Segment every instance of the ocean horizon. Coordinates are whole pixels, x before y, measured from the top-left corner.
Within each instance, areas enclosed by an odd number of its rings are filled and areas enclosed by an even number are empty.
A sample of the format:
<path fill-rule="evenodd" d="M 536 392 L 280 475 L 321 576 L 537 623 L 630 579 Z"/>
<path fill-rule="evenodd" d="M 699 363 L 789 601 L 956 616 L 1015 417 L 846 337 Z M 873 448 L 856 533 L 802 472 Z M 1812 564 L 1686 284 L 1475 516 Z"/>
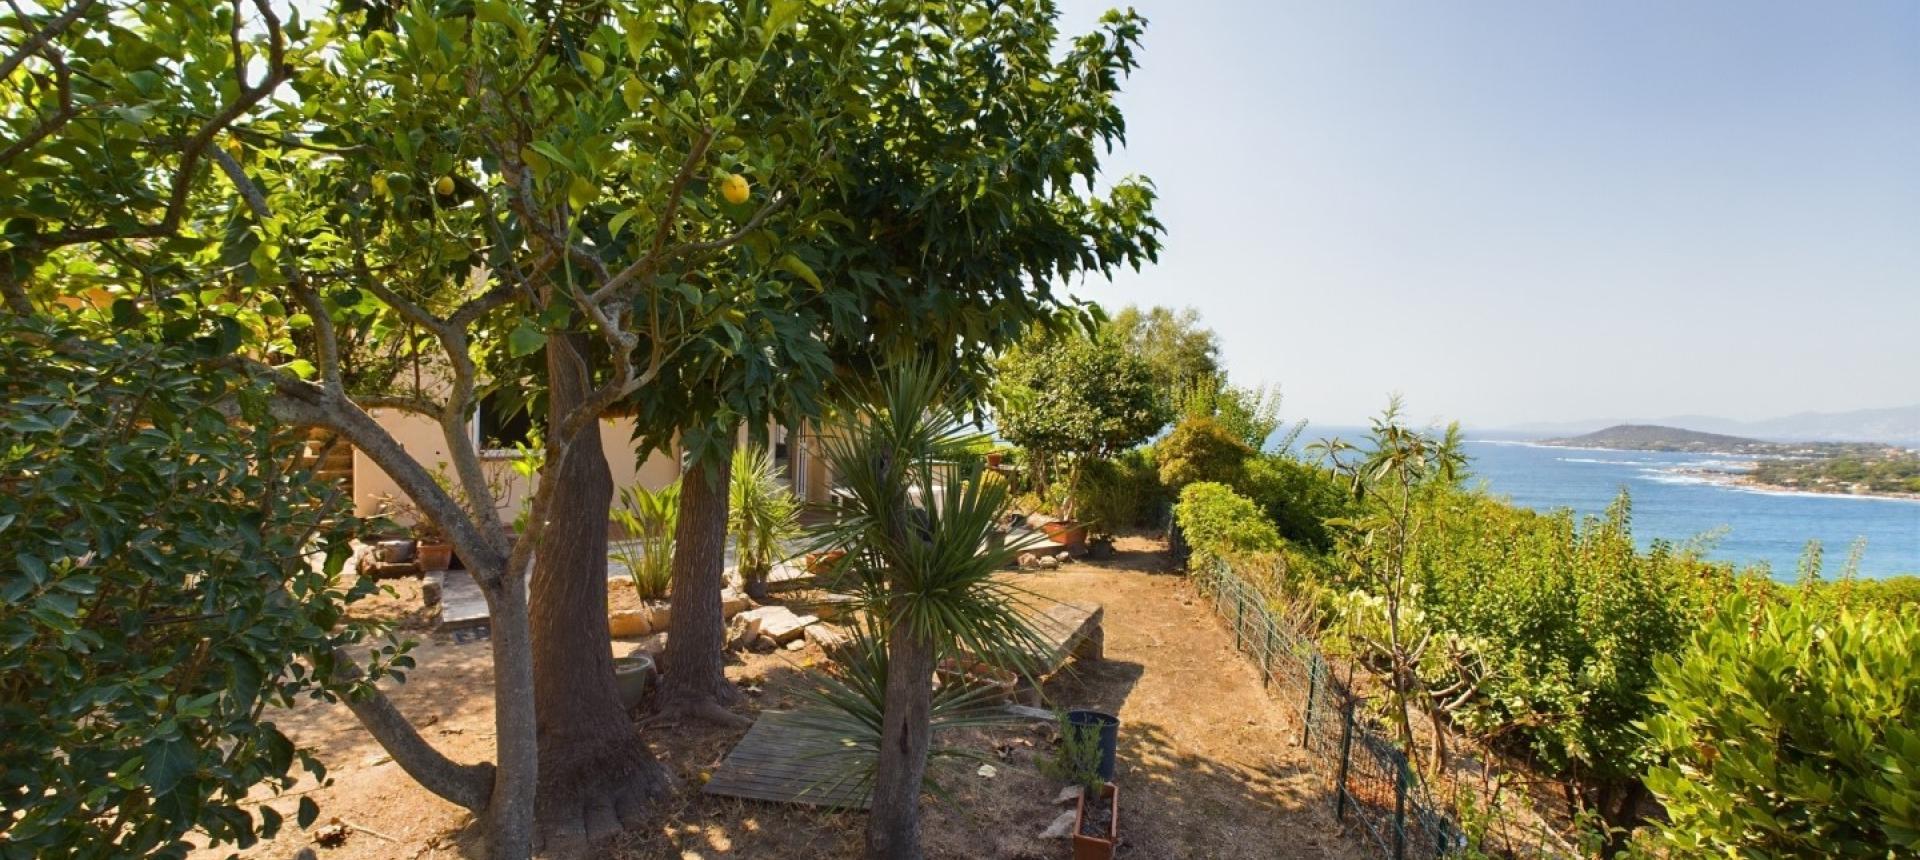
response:
<path fill-rule="evenodd" d="M 1708 558 L 1744 566 L 1765 564 L 1775 579 L 1792 580 L 1808 540 L 1819 540 L 1823 546 L 1824 578 L 1839 577 L 1855 539 L 1866 539 L 1859 570 L 1861 578 L 1882 578 L 1904 574 L 1920 574 L 1920 500 L 1758 489 L 1719 482 L 1689 472 L 1749 461 L 1751 457 L 1545 446 L 1517 434 L 1468 431 L 1463 445 L 1470 460 L 1467 483 L 1537 511 L 1571 509 L 1577 516 L 1600 515 L 1624 489 L 1632 500 L 1632 532 L 1643 548 L 1658 540 L 1678 544 L 1700 542 Z M 1296 444 L 1296 450 L 1320 438 L 1339 437 L 1352 441 L 1365 436 L 1366 427 L 1309 425 Z"/>

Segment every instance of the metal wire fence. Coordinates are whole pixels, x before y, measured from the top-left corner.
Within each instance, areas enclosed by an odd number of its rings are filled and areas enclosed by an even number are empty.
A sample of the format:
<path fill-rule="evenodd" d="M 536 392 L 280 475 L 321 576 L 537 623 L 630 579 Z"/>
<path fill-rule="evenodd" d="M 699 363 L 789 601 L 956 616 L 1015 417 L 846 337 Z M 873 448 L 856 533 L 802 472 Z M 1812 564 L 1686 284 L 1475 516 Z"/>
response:
<path fill-rule="evenodd" d="M 1396 748 L 1362 706 L 1363 700 L 1339 679 L 1315 643 L 1273 615 L 1263 595 L 1221 562 L 1196 573 L 1215 609 L 1232 630 L 1236 646 L 1259 668 L 1263 684 L 1292 712 L 1301 728 L 1300 744 L 1313 771 L 1327 781 L 1333 814 L 1343 822 L 1354 822 L 1375 856 L 1397 860 L 1444 857 L 1462 845 L 1461 829 L 1448 810 L 1434 801 L 1402 752 Z"/>

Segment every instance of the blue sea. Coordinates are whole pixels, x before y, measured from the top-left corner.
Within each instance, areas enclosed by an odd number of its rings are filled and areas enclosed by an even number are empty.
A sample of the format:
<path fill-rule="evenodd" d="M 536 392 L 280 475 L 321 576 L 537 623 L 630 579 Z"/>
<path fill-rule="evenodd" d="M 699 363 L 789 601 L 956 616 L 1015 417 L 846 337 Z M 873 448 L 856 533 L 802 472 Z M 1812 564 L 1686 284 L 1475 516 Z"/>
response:
<path fill-rule="evenodd" d="M 1766 492 L 1713 483 L 1679 470 L 1708 468 L 1737 460 L 1704 455 L 1543 447 L 1514 439 L 1476 438 L 1470 432 L 1465 447 L 1471 461 L 1469 483 L 1479 483 L 1516 504 L 1539 510 L 1570 508 L 1579 514 L 1600 514 L 1623 489 L 1632 495 L 1633 533 L 1643 545 L 1657 539 L 1680 542 L 1711 534 L 1708 557 L 1744 565 L 1767 563 L 1777 579 L 1793 579 L 1800 555 L 1809 539 L 1823 542 L 1826 577 L 1838 577 L 1854 540 L 1867 539 L 1859 573 L 1864 579 L 1920 573 L 1920 501 L 1801 493 Z M 1309 426 L 1302 441 L 1335 435 L 1357 441 L 1362 430 Z"/>

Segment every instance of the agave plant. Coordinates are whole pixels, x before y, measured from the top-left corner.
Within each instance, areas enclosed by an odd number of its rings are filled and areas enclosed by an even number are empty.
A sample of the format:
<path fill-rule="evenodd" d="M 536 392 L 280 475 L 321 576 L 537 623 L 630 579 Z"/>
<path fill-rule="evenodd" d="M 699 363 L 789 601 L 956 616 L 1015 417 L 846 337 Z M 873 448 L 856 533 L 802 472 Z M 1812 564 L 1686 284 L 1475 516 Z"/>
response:
<path fill-rule="evenodd" d="M 646 600 L 666 598 L 671 581 L 671 564 L 675 547 L 675 529 L 678 518 L 680 482 L 676 480 L 657 491 L 650 491 L 637 483 L 621 491 L 621 504 L 611 512 L 615 523 L 622 527 L 629 539 L 613 545 L 609 554 L 628 569 L 640 598 Z"/>
<path fill-rule="evenodd" d="M 736 542 L 738 567 L 747 593 L 757 600 L 767 599 L 767 575 L 774 565 L 791 557 L 786 546 L 802 534 L 799 518 L 800 505 L 786 485 L 769 451 L 761 445 L 746 445 L 735 449 L 731 471 L 729 526 Z"/>
<path fill-rule="evenodd" d="M 1022 542 L 989 544 L 986 539 L 1008 504 L 1005 482 L 983 481 L 983 434 L 969 431 L 959 403 L 949 398 L 948 376 L 924 365 L 911 364 L 893 369 L 882 381 L 842 410 L 820 444 L 848 496 L 838 519 L 815 532 L 816 547 L 845 549 L 839 581 L 870 621 L 868 654 L 847 662 L 822 703 L 838 713 L 845 748 L 871 749 L 873 802 L 868 835 L 869 855 L 918 852 L 918 800 L 924 784 L 934 722 L 953 726 L 966 710 L 979 711 L 984 695 L 935 694 L 932 677 L 941 657 L 967 657 L 1028 673 L 1041 646 L 1021 609 L 1027 593 L 995 575 L 1027 546 Z"/>

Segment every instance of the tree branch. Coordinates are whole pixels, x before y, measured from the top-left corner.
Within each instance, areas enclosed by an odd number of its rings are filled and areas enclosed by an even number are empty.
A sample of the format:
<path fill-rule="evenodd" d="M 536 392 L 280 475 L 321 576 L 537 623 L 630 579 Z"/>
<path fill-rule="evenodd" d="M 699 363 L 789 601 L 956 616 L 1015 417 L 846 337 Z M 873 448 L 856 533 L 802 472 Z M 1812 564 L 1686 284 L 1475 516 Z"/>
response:
<path fill-rule="evenodd" d="M 369 684 L 361 694 L 344 696 L 346 705 L 400 767 L 423 787 L 443 798 L 477 814 L 483 813 L 488 806 L 496 769 L 492 763 L 464 764 L 454 762 L 425 740 L 409 720 L 401 714 L 386 695 Z M 364 676 L 356 662 L 343 650 L 335 650 L 334 679 L 350 683 Z"/>
<path fill-rule="evenodd" d="M 16 50 L 0 62 L 0 81 L 10 77 L 14 70 L 29 56 L 39 51 L 65 30 L 94 4 L 97 0 L 75 0 L 66 10 L 24 41 Z"/>

